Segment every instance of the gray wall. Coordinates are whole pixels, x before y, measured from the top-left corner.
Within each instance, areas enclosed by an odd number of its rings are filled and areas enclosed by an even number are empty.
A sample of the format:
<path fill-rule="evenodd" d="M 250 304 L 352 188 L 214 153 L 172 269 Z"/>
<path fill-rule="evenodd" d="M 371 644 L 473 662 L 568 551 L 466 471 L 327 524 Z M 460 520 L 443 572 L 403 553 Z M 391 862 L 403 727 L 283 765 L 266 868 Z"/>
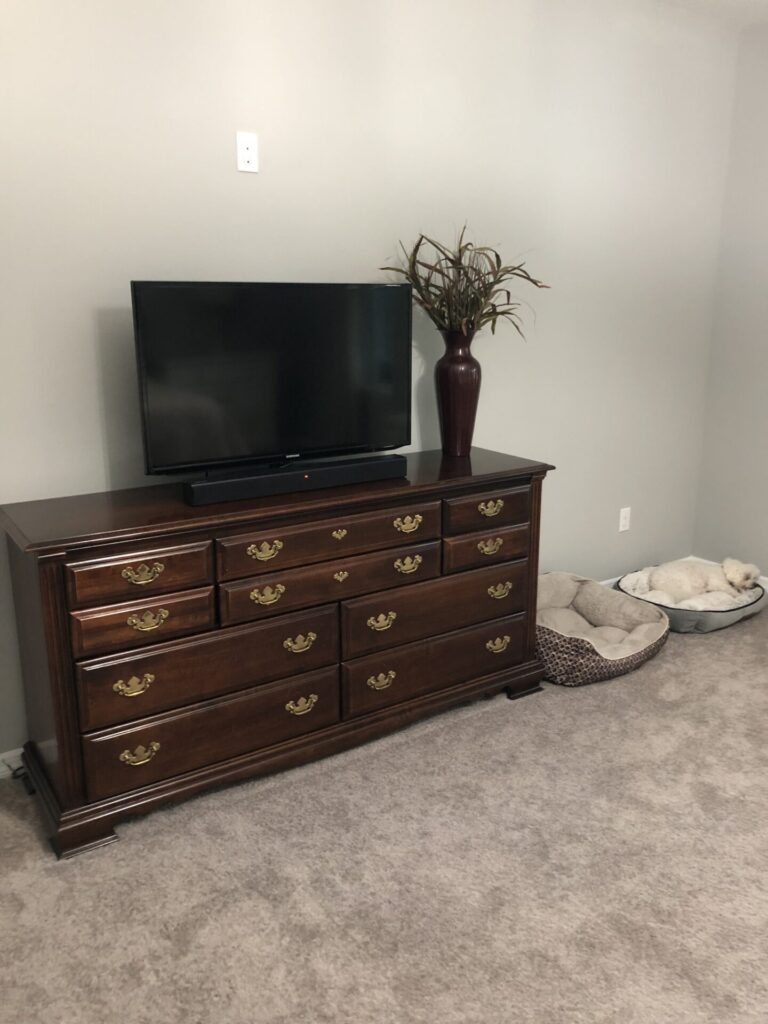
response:
<path fill-rule="evenodd" d="M 479 0 L 472 5 L 434 0 L 293 0 L 138 0 L 130 5 L 12 0 L 4 4 L 0 59 L 4 156 L 0 164 L 4 259 L 0 308 L 4 362 L 0 405 L 3 502 L 140 484 L 143 477 L 128 290 L 130 278 L 367 280 L 421 229 L 449 240 L 466 218 L 478 240 L 498 245 L 508 258 L 523 256 L 553 290 L 522 296 L 536 305 L 525 345 L 506 327 L 475 344 L 485 372 L 476 443 L 557 463 L 545 491 L 542 564 L 602 577 L 691 550 L 711 305 L 731 106 L 735 32 L 696 6 L 644 0 Z M 0 751 L 20 746 L 25 734 L 12 618 L 4 563 L 0 568 Z M 430 373 L 442 346 L 430 324 L 416 322 L 416 447 L 436 446 L 438 437 Z M 239 127 L 260 132 L 262 172 L 247 176 L 234 170 L 234 133 Z M 633 506 L 632 531 L 618 535 L 618 509 Z"/>
<path fill-rule="evenodd" d="M 757 563 L 768 572 L 768 465 L 766 458 L 768 427 L 768 204 L 765 193 L 768 180 L 768 122 L 765 115 L 768 92 L 768 26 L 745 31 L 740 51 L 729 171 L 723 220 L 722 244 L 716 295 L 716 312 L 709 387 L 706 402 L 706 455 L 702 466 L 696 553 L 719 561 L 730 554 Z"/>

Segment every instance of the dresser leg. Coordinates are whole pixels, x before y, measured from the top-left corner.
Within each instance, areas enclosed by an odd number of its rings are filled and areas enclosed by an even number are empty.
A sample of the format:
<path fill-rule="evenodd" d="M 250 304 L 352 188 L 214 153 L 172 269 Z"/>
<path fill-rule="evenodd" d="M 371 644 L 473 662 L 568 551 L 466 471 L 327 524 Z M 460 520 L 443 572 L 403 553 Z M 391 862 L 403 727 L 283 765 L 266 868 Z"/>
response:
<path fill-rule="evenodd" d="M 518 692 L 511 687 L 506 688 L 506 695 L 509 700 L 513 700 L 540 692 L 544 689 L 539 685 L 528 688 Z"/>
<path fill-rule="evenodd" d="M 50 841 L 55 853 L 59 859 L 66 859 L 81 853 L 96 849 L 117 841 L 118 837 L 111 827 L 100 829 L 92 825 L 78 828 L 62 828 L 51 836 Z"/>

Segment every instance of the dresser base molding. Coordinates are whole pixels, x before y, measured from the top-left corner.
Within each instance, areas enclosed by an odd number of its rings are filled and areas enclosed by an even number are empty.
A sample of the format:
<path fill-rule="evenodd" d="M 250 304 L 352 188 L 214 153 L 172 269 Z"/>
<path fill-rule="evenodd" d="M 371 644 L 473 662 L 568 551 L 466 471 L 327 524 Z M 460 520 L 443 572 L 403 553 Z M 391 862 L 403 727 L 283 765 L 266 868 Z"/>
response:
<path fill-rule="evenodd" d="M 26 744 L 22 758 L 42 804 L 52 847 L 59 858 L 65 858 L 115 842 L 118 838 L 114 831 L 115 824 L 153 810 L 161 805 L 181 800 L 218 786 L 269 774 L 338 753 L 398 730 L 404 726 L 443 710 L 504 692 L 511 698 L 537 692 L 544 668 L 537 660 L 503 672 L 490 675 L 352 720 L 345 721 L 316 733 L 244 755 L 121 795 L 68 810 L 61 808 L 49 783 L 34 744 Z"/>

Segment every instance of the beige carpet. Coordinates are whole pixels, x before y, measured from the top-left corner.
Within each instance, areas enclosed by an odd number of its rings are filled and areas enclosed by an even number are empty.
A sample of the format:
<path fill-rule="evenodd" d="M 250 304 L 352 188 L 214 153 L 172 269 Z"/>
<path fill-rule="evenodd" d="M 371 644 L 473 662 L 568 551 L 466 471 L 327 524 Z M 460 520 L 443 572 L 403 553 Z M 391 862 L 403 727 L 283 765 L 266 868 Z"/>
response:
<path fill-rule="evenodd" d="M 5 1024 L 436 1024 L 764 1024 L 768 1018 L 768 791 L 766 765 L 768 613 L 755 620 L 706 637 L 673 637 L 657 659 L 625 679 L 573 691 L 556 687 L 514 703 L 502 697 L 441 716 L 377 743 L 300 770 L 233 788 L 122 826 L 118 845 L 59 864 L 42 843 L 33 804 L 18 783 L 0 783 L 0 1020 Z"/>

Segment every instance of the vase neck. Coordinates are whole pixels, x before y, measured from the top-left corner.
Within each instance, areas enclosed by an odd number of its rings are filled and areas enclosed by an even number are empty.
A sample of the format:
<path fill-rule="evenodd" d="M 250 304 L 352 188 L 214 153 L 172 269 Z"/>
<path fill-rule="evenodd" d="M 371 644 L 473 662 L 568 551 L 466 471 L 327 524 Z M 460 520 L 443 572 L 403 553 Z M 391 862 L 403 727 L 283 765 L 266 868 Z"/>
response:
<path fill-rule="evenodd" d="M 440 330 L 444 339 L 447 351 L 453 355 L 464 355 L 470 353 L 470 348 L 475 332 L 471 331 L 465 335 L 461 330 Z"/>

